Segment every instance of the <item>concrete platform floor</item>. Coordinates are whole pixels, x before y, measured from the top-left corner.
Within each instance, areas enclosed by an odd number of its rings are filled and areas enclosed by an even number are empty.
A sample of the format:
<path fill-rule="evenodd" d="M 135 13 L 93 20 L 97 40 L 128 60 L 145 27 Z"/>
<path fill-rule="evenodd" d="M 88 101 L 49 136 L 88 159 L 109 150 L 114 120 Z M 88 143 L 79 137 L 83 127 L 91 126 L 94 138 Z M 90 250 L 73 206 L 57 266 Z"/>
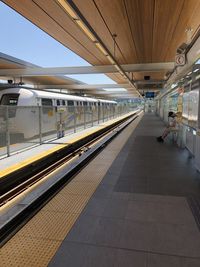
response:
<path fill-rule="evenodd" d="M 51 267 L 101 266 L 150 267 L 200 267 L 200 231 L 191 210 L 191 204 L 189 200 L 193 198 L 198 201 L 200 196 L 200 175 L 196 172 L 192 161 L 187 152 L 167 143 L 161 144 L 156 142 L 156 136 L 160 135 L 164 126 L 160 119 L 152 114 L 146 114 L 132 134 L 104 177 L 102 181 L 75 224 L 62 243 L 49 265 Z"/>

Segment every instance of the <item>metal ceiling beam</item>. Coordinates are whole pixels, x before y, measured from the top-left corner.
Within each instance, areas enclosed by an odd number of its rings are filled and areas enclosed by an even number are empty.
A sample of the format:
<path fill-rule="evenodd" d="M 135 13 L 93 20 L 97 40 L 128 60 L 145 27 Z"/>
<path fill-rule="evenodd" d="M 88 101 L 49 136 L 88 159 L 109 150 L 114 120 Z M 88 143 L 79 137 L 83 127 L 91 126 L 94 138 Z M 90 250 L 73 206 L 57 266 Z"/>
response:
<path fill-rule="evenodd" d="M 152 88 L 139 88 L 137 89 L 141 92 L 142 91 L 159 91 L 163 89 L 163 88 L 158 87 L 156 88 L 150 87 Z"/>
<path fill-rule="evenodd" d="M 84 74 L 90 74 L 111 73 L 117 73 L 119 72 L 115 67 L 114 65 L 105 65 L 101 66 L 93 66 L 71 67 L 66 67 L 46 68 L 42 68 L 34 67 L 23 69 L 0 69 L 0 76 L 4 76 L 2 77 L 9 76 L 15 77 L 36 76 L 52 76 L 63 75 Z M 174 62 L 166 62 L 162 63 L 153 63 L 137 64 L 133 64 L 121 65 L 121 66 L 125 72 L 145 72 L 149 71 L 151 72 L 165 70 L 172 70 L 174 67 Z"/>
<path fill-rule="evenodd" d="M 115 92 L 111 91 L 113 92 L 107 91 L 95 91 L 94 94 L 96 94 L 101 95 L 99 94 L 108 95 L 117 95 L 115 94 L 120 95 L 118 94 L 123 95 L 132 95 L 137 94 L 137 91 L 130 92 L 128 91 L 113 91 Z"/>
<path fill-rule="evenodd" d="M 162 84 L 166 81 L 162 80 L 135 80 L 135 82 L 137 85 L 144 84 Z"/>
<path fill-rule="evenodd" d="M 38 85 L 38 88 L 43 89 L 65 89 L 82 90 L 93 90 L 105 88 L 133 88 L 129 85 L 131 84 L 80 84 L 64 85 L 60 84 L 62 85 Z"/>

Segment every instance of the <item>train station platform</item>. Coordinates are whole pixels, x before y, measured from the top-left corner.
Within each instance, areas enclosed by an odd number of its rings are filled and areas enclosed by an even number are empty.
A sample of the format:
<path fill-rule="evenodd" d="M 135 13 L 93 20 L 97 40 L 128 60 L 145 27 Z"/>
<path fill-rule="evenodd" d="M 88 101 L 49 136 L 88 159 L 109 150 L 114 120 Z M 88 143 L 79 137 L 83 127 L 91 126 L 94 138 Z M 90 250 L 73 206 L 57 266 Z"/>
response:
<path fill-rule="evenodd" d="M 165 267 L 200 267 L 200 215 L 199 211 L 200 195 L 200 175 L 194 167 L 193 160 L 187 151 L 179 148 L 169 142 L 157 143 L 156 138 L 163 131 L 164 123 L 152 113 L 147 113 L 134 121 L 119 135 L 94 159 L 81 171 L 75 177 L 69 185 L 61 191 L 61 195 L 54 198 L 10 240 L 4 246 L 1 252 L 2 266 L 48 266 L 53 267 L 88 266 Z"/>
<path fill-rule="evenodd" d="M 158 266 L 183 267 L 189 266 L 194 267 L 200 266 L 200 230 L 196 223 L 189 204 L 190 197 L 200 198 L 200 176 L 193 167 L 192 160 L 188 156 L 187 151 L 179 149 L 173 145 L 157 143 L 155 137 L 160 135 L 164 125 L 158 118 L 151 114 L 146 114 L 142 119 L 137 128 L 133 131 L 122 149 L 104 177 L 101 183 L 81 215 L 52 260 L 49 266 L 130 266 L 145 267 Z"/>

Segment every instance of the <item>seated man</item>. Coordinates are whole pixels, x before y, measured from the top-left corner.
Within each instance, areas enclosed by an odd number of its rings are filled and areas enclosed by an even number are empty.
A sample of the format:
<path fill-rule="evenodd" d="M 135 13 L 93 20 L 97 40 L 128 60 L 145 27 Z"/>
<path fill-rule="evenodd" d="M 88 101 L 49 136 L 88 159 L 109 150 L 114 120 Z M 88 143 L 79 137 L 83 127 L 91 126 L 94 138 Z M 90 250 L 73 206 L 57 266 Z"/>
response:
<path fill-rule="evenodd" d="M 176 127 L 176 114 L 173 112 L 171 111 L 168 113 L 169 123 L 167 127 L 164 131 L 162 135 L 162 136 L 157 137 L 157 141 L 160 142 L 164 142 L 164 140 L 170 132 L 176 131 L 177 130 Z"/>

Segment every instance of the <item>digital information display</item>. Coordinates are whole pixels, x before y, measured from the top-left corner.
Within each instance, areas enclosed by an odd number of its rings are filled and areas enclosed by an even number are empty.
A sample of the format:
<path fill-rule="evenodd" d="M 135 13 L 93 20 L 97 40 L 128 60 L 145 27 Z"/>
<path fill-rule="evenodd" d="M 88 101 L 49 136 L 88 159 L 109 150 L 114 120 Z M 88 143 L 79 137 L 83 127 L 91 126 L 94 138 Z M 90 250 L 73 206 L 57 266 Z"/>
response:
<path fill-rule="evenodd" d="M 155 94 L 154 92 L 146 92 L 145 95 L 146 98 L 154 98 Z"/>

